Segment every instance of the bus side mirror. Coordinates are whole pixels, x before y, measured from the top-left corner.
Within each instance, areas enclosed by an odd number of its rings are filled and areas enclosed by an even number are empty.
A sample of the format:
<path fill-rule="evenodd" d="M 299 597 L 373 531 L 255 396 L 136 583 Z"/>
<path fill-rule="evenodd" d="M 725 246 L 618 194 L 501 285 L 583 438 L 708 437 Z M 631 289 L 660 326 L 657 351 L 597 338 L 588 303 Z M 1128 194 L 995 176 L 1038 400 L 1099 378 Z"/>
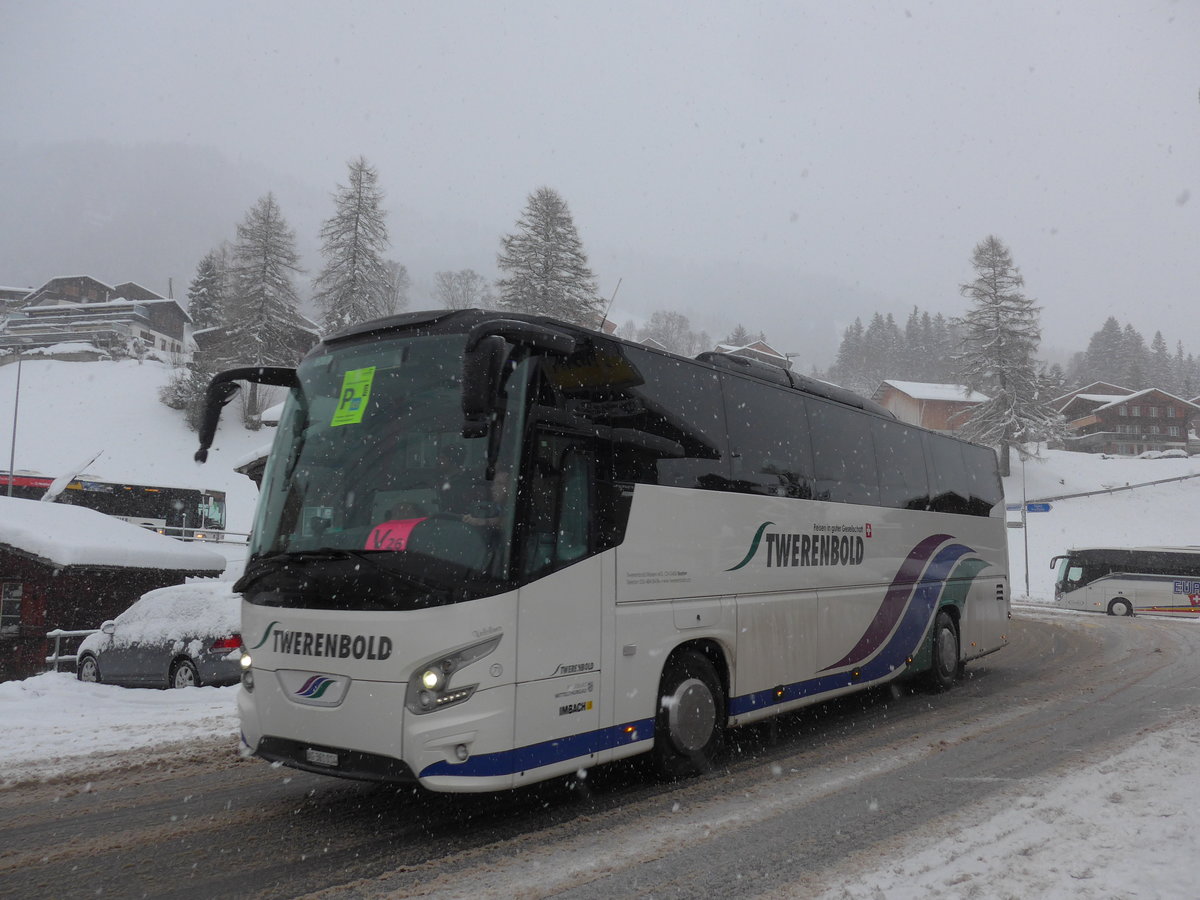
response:
<path fill-rule="evenodd" d="M 219 373 L 213 377 L 206 391 L 205 405 L 199 434 L 200 446 L 193 458 L 199 463 L 206 462 L 209 450 L 213 442 L 223 407 L 233 399 L 239 389 L 238 381 L 242 381 L 293 388 L 299 385 L 295 368 L 272 366 L 254 366 L 234 369 Z"/>
<path fill-rule="evenodd" d="M 464 357 L 462 407 L 464 422 L 462 433 L 464 437 L 480 437 L 486 434 L 494 400 L 499 390 L 501 372 L 506 356 L 505 342 L 518 346 L 530 347 L 550 354 L 566 356 L 575 351 L 579 341 L 568 333 L 542 324 L 501 318 L 484 321 L 473 327 L 468 335 Z"/>
<path fill-rule="evenodd" d="M 499 385 L 502 366 L 506 356 L 507 345 L 503 339 L 497 336 L 489 336 L 482 339 L 474 349 L 468 351 L 464 360 L 462 406 L 464 421 L 462 433 L 465 438 L 482 437 L 487 433 L 488 419 L 491 409 L 491 402 Z"/>

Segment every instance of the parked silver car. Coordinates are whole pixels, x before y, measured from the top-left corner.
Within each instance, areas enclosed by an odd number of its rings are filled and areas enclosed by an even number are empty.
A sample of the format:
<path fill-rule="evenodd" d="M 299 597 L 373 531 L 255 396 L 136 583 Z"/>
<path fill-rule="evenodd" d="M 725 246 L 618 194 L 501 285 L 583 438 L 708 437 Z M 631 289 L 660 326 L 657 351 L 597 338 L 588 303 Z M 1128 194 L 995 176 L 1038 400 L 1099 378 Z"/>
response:
<path fill-rule="evenodd" d="M 88 636 L 78 648 L 77 678 L 86 682 L 161 688 L 235 684 L 240 679 L 240 598 L 231 592 L 229 582 L 198 582 L 149 591 L 116 618 L 102 623 L 99 633 Z"/>

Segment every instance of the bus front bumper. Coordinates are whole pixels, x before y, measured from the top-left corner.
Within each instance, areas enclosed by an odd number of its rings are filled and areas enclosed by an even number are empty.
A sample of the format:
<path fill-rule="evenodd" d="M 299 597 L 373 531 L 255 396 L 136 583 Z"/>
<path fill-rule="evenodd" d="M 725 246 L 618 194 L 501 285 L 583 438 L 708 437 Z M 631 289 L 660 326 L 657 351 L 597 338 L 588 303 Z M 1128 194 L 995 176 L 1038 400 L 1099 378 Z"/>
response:
<path fill-rule="evenodd" d="M 511 684 L 480 691 L 462 704 L 419 716 L 405 709 L 406 683 L 353 681 L 337 705 L 317 706 L 293 699 L 274 672 L 255 669 L 253 692 L 243 686 L 237 695 L 243 753 L 310 772 L 353 779 L 420 784 L 435 790 L 470 792 L 501 790 L 513 786 L 513 773 L 495 765 L 480 766 L 481 759 L 509 758 L 512 750 L 515 689 Z"/>

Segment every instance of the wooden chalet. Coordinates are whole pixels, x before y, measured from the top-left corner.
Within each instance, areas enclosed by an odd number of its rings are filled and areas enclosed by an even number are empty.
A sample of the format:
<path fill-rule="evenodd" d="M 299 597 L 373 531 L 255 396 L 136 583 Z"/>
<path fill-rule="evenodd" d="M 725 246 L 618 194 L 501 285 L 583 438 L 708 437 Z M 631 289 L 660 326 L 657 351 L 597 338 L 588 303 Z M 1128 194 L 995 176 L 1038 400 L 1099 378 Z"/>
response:
<path fill-rule="evenodd" d="M 889 379 L 883 381 L 872 395 L 872 399 L 892 412 L 902 421 L 945 433 L 954 433 L 961 429 L 970 408 L 989 399 L 986 395 L 957 384 L 911 382 Z"/>
<path fill-rule="evenodd" d="M 1064 444 L 1066 449 L 1126 456 L 1135 456 L 1147 451 L 1187 450 L 1189 423 L 1200 414 L 1200 405 L 1155 388 L 1133 391 L 1117 386 L 1096 383 L 1052 401 L 1064 416 L 1072 433 Z M 1102 393 L 1098 391 L 1114 389 L 1118 393 Z"/>

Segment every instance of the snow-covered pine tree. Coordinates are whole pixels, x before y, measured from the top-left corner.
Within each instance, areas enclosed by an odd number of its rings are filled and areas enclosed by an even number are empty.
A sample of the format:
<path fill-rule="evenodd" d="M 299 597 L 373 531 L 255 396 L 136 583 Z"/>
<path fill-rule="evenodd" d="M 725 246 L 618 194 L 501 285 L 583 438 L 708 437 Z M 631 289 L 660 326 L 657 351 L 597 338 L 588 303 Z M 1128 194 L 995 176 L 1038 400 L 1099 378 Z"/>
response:
<path fill-rule="evenodd" d="M 442 306 L 448 309 L 489 308 L 494 305 L 495 299 L 491 292 L 489 283 L 484 277 L 472 269 L 464 269 L 457 271 L 440 271 L 435 274 L 434 296 Z"/>
<path fill-rule="evenodd" d="M 1156 331 L 1150 347 L 1149 371 L 1148 375 L 1149 386 L 1172 393 L 1177 393 L 1177 387 L 1174 382 L 1172 370 L 1172 358 L 1161 331 Z"/>
<path fill-rule="evenodd" d="M 192 320 L 193 332 L 218 327 L 226 323 L 227 246 L 223 246 L 206 254 L 197 265 L 196 274 L 188 288 L 188 313 Z M 215 370 L 210 362 L 196 356 L 187 361 L 178 361 L 169 381 L 159 393 L 161 401 L 170 408 L 184 411 L 189 426 L 197 430 L 202 416 L 205 392 Z"/>
<path fill-rule="evenodd" d="M 196 331 L 219 326 L 225 323 L 226 282 L 225 267 L 225 256 L 222 251 L 214 250 L 206 254 L 199 263 L 194 277 L 187 290 L 188 304 L 188 313 L 192 320 L 192 328 Z"/>
<path fill-rule="evenodd" d="M 1035 356 L 1040 341 L 1039 308 L 1021 290 L 1024 283 L 1007 247 L 996 236 L 990 235 L 974 247 L 972 264 L 977 276 L 974 281 L 960 286 L 960 292 L 972 302 L 969 310 L 959 321 L 964 345 L 959 359 L 963 383 L 989 396 L 989 400 L 972 407 L 962 429 L 964 438 L 999 449 L 1001 475 L 1009 475 L 1012 447 L 1023 453 L 1024 442 L 1062 437 L 1065 429 L 1060 415 L 1044 404 L 1052 397 L 1045 395 Z"/>
<path fill-rule="evenodd" d="M 1092 334 L 1083 358 L 1083 366 L 1077 374 L 1077 380 L 1084 385 L 1097 381 L 1103 381 L 1123 386 L 1124 374 L 1122 329 L 1116 317 L 1109 316 L 1098 331 Z"/>
<path fill-rule="evenodd" d="M 551 188 L 541 187 L 529 196 L 526 207 L 516 224 L 516 231 L 501 238 L 502 250 L 497 259 L 498 268 L 506 274 L 497 281 L 499 308 L 516 312 L 551 316 L 586 327 L 596 327 L 603 312 L 603 301 L 597 294 L 597 285 L 566 202 Z"/>
<path fill-rule="evenodd" d="M 392 314 L 396 308 L 393 276 L 383 255 L 390 244 L 381 204 L 383 195 L 377 184 L 377 172 L 360 156 L 348 164 L 349 176 L 347 185 L 338 185 L 334 194 L 335 212 L 321 228 L 322 248 L 325 264 L 313 283 L 313 300 L 321 315 L 321 329 L 328 334 L 350 325 Z"/>
<path fill-rule="evenodd" d="M 273 195 L 269 193 L 259 200 L 237 227 L 237 238 L 231 250 L 230 293 L 227 308 L 228 334 L 214 361 L 214 369 L 240 365 L 293 365 L 297 362 L 296 331 L 302 325 L 298 311 L 299 299 L 291 277 L 300 273 L 294 235 L 288 226 Z M 251 384 L 244 408 L 244 419 L 248 425 L 255 425 L 260 411 L 258 384 Z"/>
<path fill-rule="evenodd" d="M 743 347 L 753 343 L 754 339 L 752 335 L 742 324 L 738 323 L 730 334 L 726 337 L 722 343 L 732 347 Z"/>
<path fill-rule="evenodd" d="M 1121 340 L 1122 374 L 1120 384 L 1135 391 L 1142 390 L 1150 386 L 1148 382 L 1149 352 L 1146 347 L 1144 337 L 1135 329 L 1131 323 L 1127 323 L 1122 331 Z"/>

